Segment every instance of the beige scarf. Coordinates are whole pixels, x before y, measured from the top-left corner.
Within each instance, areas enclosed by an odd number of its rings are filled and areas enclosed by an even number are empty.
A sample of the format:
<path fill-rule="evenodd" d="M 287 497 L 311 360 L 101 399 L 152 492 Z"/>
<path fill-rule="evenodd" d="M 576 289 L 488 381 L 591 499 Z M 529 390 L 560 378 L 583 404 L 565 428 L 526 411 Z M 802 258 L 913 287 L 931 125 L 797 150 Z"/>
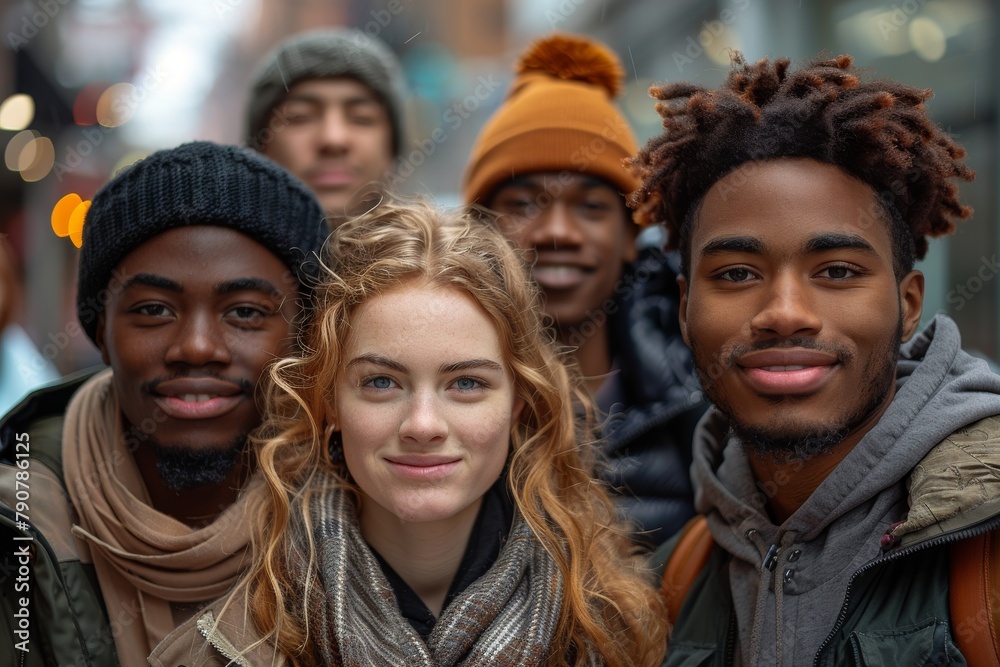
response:
<path fill-rule="evenodd" d="M 109 369 L 88 380 L 74 395 L 67 409 L 63 438 L 63 455 L 66 483 L 80 521 L 72 531 L 90 547 L 120 660 L 124 666 L 145 665 L 148 654 L 175 626 L 171 603 L 207 603 L 226 593 L 249 562 L 249 534 L 245 527 L 246 491 L 210 525 L 195 529 L 151 507 L 145 486 L 123 436 L 119 404 Z"/>

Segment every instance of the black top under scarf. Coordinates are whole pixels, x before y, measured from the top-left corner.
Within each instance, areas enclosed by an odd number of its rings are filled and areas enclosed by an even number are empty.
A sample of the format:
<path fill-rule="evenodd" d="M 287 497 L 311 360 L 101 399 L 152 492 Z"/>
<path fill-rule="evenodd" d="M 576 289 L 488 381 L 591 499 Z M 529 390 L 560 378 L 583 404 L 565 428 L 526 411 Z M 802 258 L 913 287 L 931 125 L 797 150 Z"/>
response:
<path fill-rule="evenodd" d="M 496 560 L 509 533 L 513 521 L 514 507 L 508 492 L 505 474 L 485 493 L 464 554 L 448 592 L 442 609 L 446 609 L 455 597 L 487 572 Z M 437 619 L 415 592 L 411 588 L 373 548 L 372 550 L 394 592 L 402 615 L 425 641 L 429 638 Z"/>

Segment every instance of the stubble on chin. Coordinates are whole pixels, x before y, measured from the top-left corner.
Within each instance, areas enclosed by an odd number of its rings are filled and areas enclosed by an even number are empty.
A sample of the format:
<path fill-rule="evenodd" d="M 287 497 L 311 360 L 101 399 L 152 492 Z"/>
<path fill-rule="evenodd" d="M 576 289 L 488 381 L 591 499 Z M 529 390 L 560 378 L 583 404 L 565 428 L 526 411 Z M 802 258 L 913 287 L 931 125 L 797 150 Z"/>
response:
<path fill-rule="evenodd" d="M 733 373 L 736 358 L 759 346 L 744 346 L 732 349 L 719 355 L 724 361 L 707 362 L 694 343 L 692 349 L 698 373 L 706 394 L 715 407 L 727 418 L 730 424 L 730 436 L 735 437 L 747 456 L 769 459 L 781 465 L 793 461 L 806 461 L 830 452 L 884 405 L 893 389 L 902 333 L 901 317 L 895 334 L 868 364 L 862 379 L 859 399 L 846 409 L 831 415 L 829 420 L 819 423 L 777 419 L 760 424 L 749 423 L 741 417 L 716 379 L 721 375 L 712 365 Z M 842 350 L 837 353 L 839 364 L 860 363 L 848 352 Z M 779 398 L 774 401 L 772 409 L 781 410 L 781 404 L 788 400 Z M 812 343 L 801 346 L 817 347 Z"/>
<path fill-rule="evenodd" d="M 149 443 L 155 455 L 157 468 L 161 477 L 169 489 L 176 492 L 207 485 L 218 484 L 226 480 L 248 448 L 247 433 L 242 433 L 233 438 L 224 449 L 208 449 L 188 447 L 166 447 L 155 441 Z"/>

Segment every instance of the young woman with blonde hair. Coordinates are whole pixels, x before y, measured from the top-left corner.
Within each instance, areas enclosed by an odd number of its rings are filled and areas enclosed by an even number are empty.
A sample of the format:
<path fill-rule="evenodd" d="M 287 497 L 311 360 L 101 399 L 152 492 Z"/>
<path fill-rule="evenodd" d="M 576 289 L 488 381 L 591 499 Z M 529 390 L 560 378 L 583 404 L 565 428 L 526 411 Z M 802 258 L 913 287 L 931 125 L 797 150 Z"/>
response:
<path fill-rule="evenodd" d="M 275 363 L 268 419 L 259 437 L 258 465 L 265 482 L 252 526 L 256 559 L 236 592 L 164 642 L 149 660 L 155 665 L 265 664 L 324 665 L 657 665 L 665 649 L 664 616 L 653 580 L 618 521 L 606 488 L 592 477 L 594 451 L 576 414 L 578 378 L 564 366 L 543 326 L 536 295 L 520 257 L 491 224 L 466 213 L 438 211 L 424 204 L 389 202 L 338 228 L 329 242 L 328 270 L 317 292 L 316 320 L 304 332 L 303 356 Z"/>

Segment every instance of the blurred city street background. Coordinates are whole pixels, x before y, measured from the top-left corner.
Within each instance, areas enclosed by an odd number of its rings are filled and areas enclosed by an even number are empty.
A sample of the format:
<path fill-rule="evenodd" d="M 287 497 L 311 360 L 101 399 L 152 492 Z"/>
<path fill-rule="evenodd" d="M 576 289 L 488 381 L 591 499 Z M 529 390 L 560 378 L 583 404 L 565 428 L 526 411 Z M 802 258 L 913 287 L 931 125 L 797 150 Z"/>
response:
<path fill-rule="evenodd" d="M 285 0 L 21 0 L 0 5 L 4 47 L 0 49 L 0 131 L 6 166 L 0 170 L 0 232 L 7 233 L 25 284 L 19 319 L 46 357 L 64 374 L 100 361 L 89 341 L 75 325 L 74 282 L 78 249 L 52 231 L 49 218 L 55 201 L 73 191 L 88 199 L 120 167 L 155 150 L 194 139 L 243 144 L 243 110 L 253 65 L 284 37 L 303 30 L 339 25 L 356 29 L 360 40 L 374 35 L 388 43 L 402 58 L 410 86 L 408 147 L 399 168 L 407 192 L 425 194 L 446 205 L 457 203 L 461 172 L 477 132 L 504 97 L 516 56 L 531 40 L 555 30 L 593 35 L 615 49 L 627 72 L 627 89 L 619 101 L 642 142 L 658 132 L 661 124 L 646 90 L 655 82 L 690 80 L 713 87 L 726 76 L 731 48 L 750 58 L 789 56 L 796 62 L 820 54 L 848 53 L 872 73 L 935 91 L 930 114 L 968 149 L 967 163 L 978 172 L 976 182 L 960 186 L 975 215 L 950 239 L 936 241 L 921 267 L 928 276 L 925 320 L 946 311 L 959 322 L 967 350 L 1000 358 L 998 171 L 999 138 L 997 128 L 1000 3 L 987 0 L 451 0 L 445 2 Z"/>

